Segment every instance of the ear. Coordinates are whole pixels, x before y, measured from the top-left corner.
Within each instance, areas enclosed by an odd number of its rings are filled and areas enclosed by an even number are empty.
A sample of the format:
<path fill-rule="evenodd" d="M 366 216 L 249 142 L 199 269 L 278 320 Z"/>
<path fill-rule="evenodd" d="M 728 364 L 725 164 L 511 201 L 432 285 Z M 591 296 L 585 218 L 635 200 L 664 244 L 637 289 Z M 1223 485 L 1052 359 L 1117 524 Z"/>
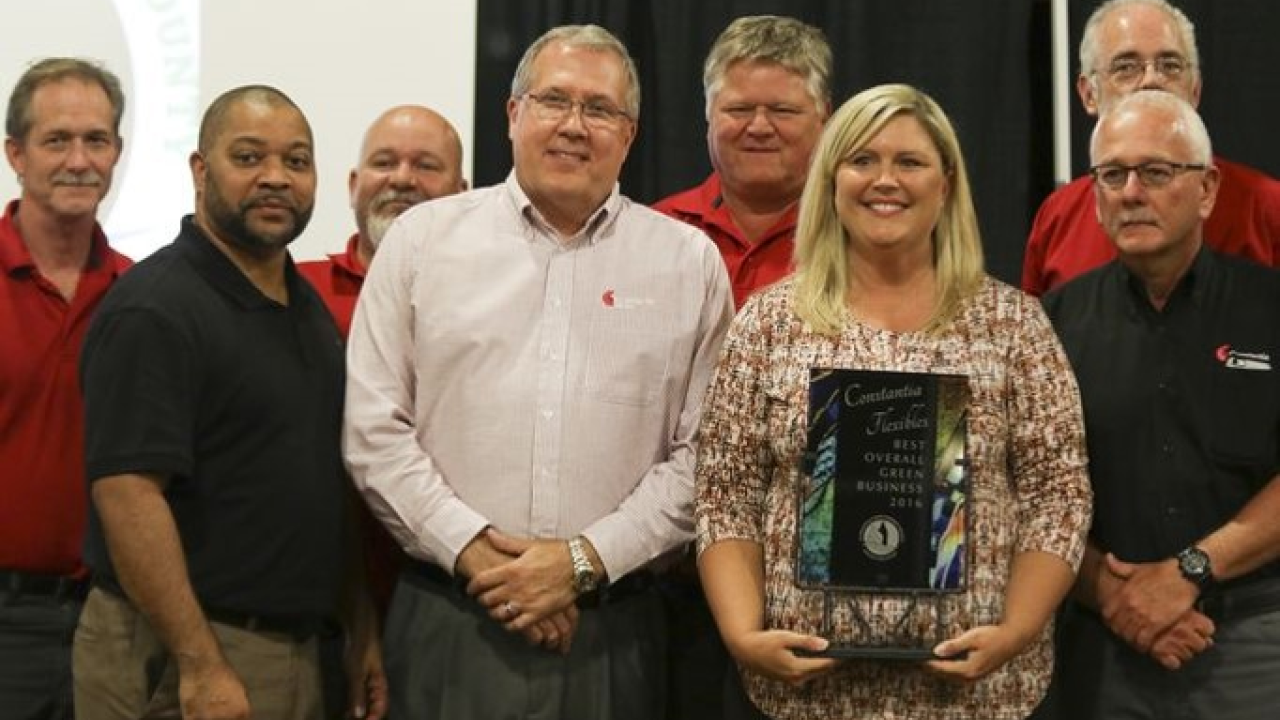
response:
<path fill-rule="evenodd" d="M 348 183 L 349 205 L 351 209 L 355 209 L 357 200 L 356 195 L 356 190 L 358 173 L 356 169 L 353 168 L 349 173 L 348 178 Z"/>
<path fill-rule="evenodd" d="M 506 108 L 508 117 L 508 136 L 510 140 L 514 140 L 515 128 L 518 120 L 519 108 L 519 100 L 514 97 L 510 97 L 507 102 Z"/>
<path fill-rule="evenodd" d="M 1077 77 L 1076 88 L 1079 96 L 1086 112 L 1090 116 L 1097 117 L 1099 113 L 1097 90 L 1095 79 L 1083 73 Z"/>
<path fill-rule="evenodd" d="M 189 166 L 192 176 L 193 185 L 197 198 L 204 194 L 207 173 L 207 164 L 200 151 L 193 151 L 189 157 Z"/>
<path fill-rule="evenodd" d="M 22 144 L 17 140 L 11 137 L 7 137 L 5 141 L 5 152 L 9 163 L 16 175 L 20 177 L 25 175 L 25 159 Z"/>
<path fill-rule="evenodd" d="M 1219 169 L 1212 165 L 1203 172 L 1203 176 L 1201 182 L 1202 196 L 1199 203 L 1199 214 L 1202 220 L 1207 220 L 1216 202 L 1216 197 L 1220 186 L 1221 176 Z"/>

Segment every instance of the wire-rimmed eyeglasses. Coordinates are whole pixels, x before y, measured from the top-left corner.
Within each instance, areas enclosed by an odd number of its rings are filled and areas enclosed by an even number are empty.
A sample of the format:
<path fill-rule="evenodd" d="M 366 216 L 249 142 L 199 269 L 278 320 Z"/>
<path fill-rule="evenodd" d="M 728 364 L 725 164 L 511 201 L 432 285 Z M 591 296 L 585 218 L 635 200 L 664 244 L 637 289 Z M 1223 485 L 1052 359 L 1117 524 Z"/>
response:
<path fill-rule="evenodd" d="M 1189 62 L 1183 58 L 1175 55 L 1168 55 L 1145 60 L 1134 57 L 1123 57 L 1114 59 L 1105 69 L 1105 74 L 1115 85 L 1126 86 L 1133 85 L 1139 82 L 1145 74 L 1148 67 L 1152 67 L 1156 73 L 1168 81 L 1178 81 L 1191 67 Z"/>
<path fill-rule="evenodd" d="M 592 127 L 610 129 L 616 128 L 621 123 L 632 119 L 630 115 L 606 99 L 596 98 L 577 100 L 559 92 L 551 91 L 543 93 L 526 92 L 520 97 L 530 100 L 535 117 L 542 121 L 557 122 L 562 120 L 577 108 L 581 108 L 581 116 L 585 125 Z"/>

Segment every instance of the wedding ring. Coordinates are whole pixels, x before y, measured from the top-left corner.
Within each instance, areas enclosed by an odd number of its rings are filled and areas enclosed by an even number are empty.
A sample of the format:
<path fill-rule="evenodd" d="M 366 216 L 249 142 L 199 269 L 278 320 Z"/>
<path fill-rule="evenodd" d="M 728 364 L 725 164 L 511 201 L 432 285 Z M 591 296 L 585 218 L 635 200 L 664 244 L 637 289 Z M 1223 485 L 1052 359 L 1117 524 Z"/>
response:
<path fill-rule="evenodd" d="M 504 603 L 503 608 L 504 615 L 510 619 L 514 619 L 518 614 L 518 609 L 512 602 L 508 601 Z"/>

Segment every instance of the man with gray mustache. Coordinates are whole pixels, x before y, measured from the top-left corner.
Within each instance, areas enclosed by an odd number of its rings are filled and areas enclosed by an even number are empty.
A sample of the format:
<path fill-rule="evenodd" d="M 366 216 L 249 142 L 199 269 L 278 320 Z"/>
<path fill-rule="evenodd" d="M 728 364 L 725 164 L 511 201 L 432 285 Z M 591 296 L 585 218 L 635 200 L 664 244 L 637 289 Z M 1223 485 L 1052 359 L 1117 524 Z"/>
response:
<path fill-rule="evenodd" d="M 72 717 L 70 640 L 87 586 L 87 570 L 80 554 L 86 519 L 83 479 L 82 407 L 75 375 L 75 360 L 91 318 L 102 298 L 130 261 L 110 248 L 96 216 L 122 151 L 120 127 L 125 102 L 119 79 L 100 65 L 74 58 L 49 58 L 33 63 L 16 82 L 7 108 L 5 152 L 22 188 L 20 197 L 10 202 L 0 218 L 0 469 L 0 618 L 0 714 L 7 718 L 60 720 Z"/>
<path fill-rule="evenodd" d="M 1209 247 L 1206 222 L 1220 193 L 1222 175 L 1202 121 L 1186 99 L 1161 90 L 1137 90 L 1104 111 L 1092 136 L 1091 159 L 1097 218 L 1117 252 L 1116 259 L 1046 294 L 1044 303 L 1077 376 L 1084 411 L 1095 515 L 1086 552 L 1058 638 L 1058 715 L 1037 715 L 1084 720 L 1135 717 L 1252 720 L 1274 717 L 1280 702 L 1280 686 L 1268 681 L 1280 664 L 1280 470 L 1280 272 Z"/>

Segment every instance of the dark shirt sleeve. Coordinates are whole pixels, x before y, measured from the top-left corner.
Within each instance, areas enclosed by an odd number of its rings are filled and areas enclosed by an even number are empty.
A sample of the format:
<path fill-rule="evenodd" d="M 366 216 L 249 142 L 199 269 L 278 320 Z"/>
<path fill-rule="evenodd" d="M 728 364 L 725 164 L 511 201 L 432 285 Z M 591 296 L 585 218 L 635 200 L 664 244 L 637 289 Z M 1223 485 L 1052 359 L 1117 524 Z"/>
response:
<path fill-rule="evenodd" d="M 80 367 L 86 414 L 86 467 L 88 480 L 126 473 L 154 473 L 170 479 L 191 475 L 194 408 L 200 399 L 196 388 L 196 355 L 191 341 L 172 323 L 151 310 L 125 309 L 97 318 L 86 339 Z"/>

